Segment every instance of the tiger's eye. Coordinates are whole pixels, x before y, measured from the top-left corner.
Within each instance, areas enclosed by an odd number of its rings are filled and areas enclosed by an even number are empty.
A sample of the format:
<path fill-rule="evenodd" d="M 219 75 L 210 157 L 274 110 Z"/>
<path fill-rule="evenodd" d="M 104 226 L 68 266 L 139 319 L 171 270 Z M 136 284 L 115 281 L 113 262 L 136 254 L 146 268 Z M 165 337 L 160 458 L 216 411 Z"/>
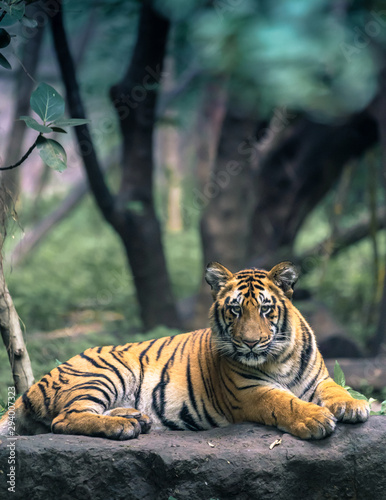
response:
<path fill-rule="evenodd" d="M 262 314 L 266 313 L 271 310 L 271 306 L 261 306 L 260 310 Z"/>
<path fill-rule="evenodd" d="M 239 316 L 241 313 L 241 307 L 239 306 L 232 306 L 231 309 L 232 313 L 236 315 L 237 316 Z"/>

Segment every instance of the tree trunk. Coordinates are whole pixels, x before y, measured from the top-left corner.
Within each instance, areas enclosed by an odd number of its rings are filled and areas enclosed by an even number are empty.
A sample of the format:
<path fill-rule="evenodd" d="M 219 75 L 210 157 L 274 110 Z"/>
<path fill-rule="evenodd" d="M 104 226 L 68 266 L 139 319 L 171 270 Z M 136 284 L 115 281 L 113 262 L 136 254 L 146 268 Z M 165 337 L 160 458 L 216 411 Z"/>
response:
<path fill-rule="evenodd" d="M 288 259 L 293 253 L 292 248 L 297 233 L 306 217 L 325 195 L 340 175 L 345 164 L 352 158 L 358 157 L 377 142 L 376 124 L 366 111 L 355 115 L 342 124 L 332 125 L 314 123 L 305 118 L 301 118 L 282 133 L 282 139 L 260 159 L 254 182 L 257 201 L 254 211 L 251 240 L 248 255 L 249 264 L 259 267 L 268 267 L 283 259 Z"/>
<path fill-rule="evenodd" d="M 17 395 L 23 393 L 34 383 L 34 379 L 30 359 L 25 345 L 18 315 L 14 306 L 12 299 L 5 282 L 2 263 L 0 266 L 0 330 L 3 342 L 6 347 L 10 363 L 16 391 Z"/>
<path fill-rule="evenodd" d="M 122 179 L 120 190 L 117 197 L 112 196 L 106 184 L 92 141 L 87 125 L 76 127 L 76 133 L 91 190 L 104 217 L 114 228 L 123 242 L 133 274 L 143 323 L 147 329 L 162 324 L 176 328 L 179 324 L 166 267 L 162 244 L 160 227 L 155 214 L 152 195 L 152 136 L 155 117 L 155 109 L 157 94 L 156 85 L 160 81 L 169 23 L 154 12 L 148 5 L 144 2 L 139 25 L 138 37 L 131 64 L 122 82 L 111 89 L 112 97 L 120 117 L 123 138 Z M 70 112 L 72 118 L 84 118 L 85 114 L 77 83 L 75 71 L 64 28 L 61 1 L 54 5 L 47 0 L 46 4 L 51 13 L 50 18 L 55 48 L 66 88 Z"/>
<path fill-rule="evenodd" d="M 384 186 L 386 186 L 386 54 L 382 53 L 384 66 L 380 76 L 380 91 L 378 96 L 372 104 L 371 109 L 372 114 L 377 122 L 379 132 L 382 155 Z M 386 351 L 386 264 L 384 264 L 385 275 L 381 300 L 379 306 L 379 315 L 378 322 L 375 334 L 369 343 L 370 353 L 375 356 L 380 354 L 382 350 Z M 386 221 L 386 214 L 383 219 Z"/>
<path fill-rule="evenodd" d="M 201 221 L 201 232 L 204 266 L 211 261 L 218 261 L 233 271 L 237 271 L 245 264 L 247 252 L 251 219 L 254 202 L 250 156 L 251 148 L 248 147 L 248 138 L 252 138 L 257 120 L 251 117 L 240 116 L 229 106 L 224 120 L 218 145 L 217 156 L 210 176 L 196 195 L 196 203 L 205 209 Z M 198 298 L 194 326 L 203 327 L 208 316 L 208 311 L 212 301 L 209 287 L 203 279 Z"/>
<path fill-rule="evenodd" d="M 137 40 L 128 70 L 121 81 L 111 88 L 111 97 L 120 119 L 123 146 L 122 157 L 122 174 L 120 190 L 116 201 L 122 222 L 121 234 L 133 273 L 139 300 L 143 304 L 144 318 L 148 325 L 166 324 L 177 327 L 179 323 L 169 280 L 161 238 L 160 224 L 156 216 L 153 198 L 153 134 L 156 115 L 156 105 L 167 41 L 170 26 L 168 21 L 159 15 L 145 2 L 142 7 L 139 23 Z"/>
<path fill-rule="evenodd" d="M 24 340 L 18 316 L 5 281 L 1 254 L 6 233 L 6 227 L 9 214 L 14 212 L 14 207 L 19 191 L 19 168 L 1 173 L 0 181 L 0 222 L 2 226 L 0 238 L 0 332 L 8 354 L 17 394 L 23 393 L 33 384 L 34 380 L 31 364 Z M 34 84 L 33 76 L 36 72 L 44 30 L 44 23 L 40 23 L 37 28 L 33 30 L 33 34 L 25 44 L 23 55 L 23 68 L 18 75 L 16 87 L 16 106 L 14 112 L 14 120 L 9 137 L 10 137 L 6 154 L 5 165 L 14 163 L 20 158 L 22 146 L 26 128 L 25 122 L 16 120 L 22 115 L 28 115 L 30 109 L 29 100 Z M 42 6 L 34 5 L 28 9 L 27 14 L 33 16 Z"/>

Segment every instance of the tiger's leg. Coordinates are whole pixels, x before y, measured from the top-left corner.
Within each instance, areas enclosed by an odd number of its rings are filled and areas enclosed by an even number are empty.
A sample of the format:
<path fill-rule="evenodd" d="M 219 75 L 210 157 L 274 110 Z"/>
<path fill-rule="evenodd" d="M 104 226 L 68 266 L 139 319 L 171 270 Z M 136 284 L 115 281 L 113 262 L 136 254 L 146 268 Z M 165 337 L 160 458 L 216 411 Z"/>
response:
<path fill-rule="evenodd" d="M 370 412 L 369 403 L 365 400 L 359 400 L 355 399 L 349 394 L 347 390 L 337 384 L 330 378 L 324 380 L 318 385 L 313 397 L 312 400 L 319 405 L 328 408 L 333 415 L 340 421 L 351 423 L 364 422 L 368 419 Z"/>
<path fill-rule="evenodd" d="M 120 408 L 116 408 L 103 415 L 95 413 L 95 410 L 85 408 L 81 406 L 77 409 L 76 405 L 72 405 L 68 411 L 60 413 L 52 422 L 52 432 L 60 434 L 70 434 L 100 437 L 117 440 L 124 440 L 136 438 L 142 432 L 148 432 L 150 429 L 150 418 L 134 409 Z"/>
<path fill-rule="evenodd" d="M 267 386 L 260 386 L 246 391 L 243 407 L 244 412 L 244 416 L 246 420 L 274 426 L 302 439 L 321 439 L 331 434 L 335 428 L 336 419 L 329 409 L 310 403 L 303 401 L 288 391 Z"/>

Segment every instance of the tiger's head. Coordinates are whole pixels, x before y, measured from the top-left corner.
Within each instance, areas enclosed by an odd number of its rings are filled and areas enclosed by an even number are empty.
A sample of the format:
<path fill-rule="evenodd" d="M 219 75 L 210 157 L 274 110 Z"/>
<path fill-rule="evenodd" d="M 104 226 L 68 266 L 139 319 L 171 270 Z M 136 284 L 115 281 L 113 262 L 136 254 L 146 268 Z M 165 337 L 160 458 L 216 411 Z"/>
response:
<path fill-rule="evenodd" d="M 217 262 L 211 262 L 207 267 L 205 277 L 212 290 L 214 302 L 210 310 L 210 320 L 212 329 L 215 333 L 217 346 L 222 354 L 249 366 L 257 366 L 267 361 L 273 361 L 288 348 L 291 342 L 291 321 L 289 312 L 293 306 L 291 302 L 294 286 L 298 278 L 298 271 L 291 262 L 283 262 L 275 266 L 269 272 L 253 268 L 241 271 L 234 274 Z"/>

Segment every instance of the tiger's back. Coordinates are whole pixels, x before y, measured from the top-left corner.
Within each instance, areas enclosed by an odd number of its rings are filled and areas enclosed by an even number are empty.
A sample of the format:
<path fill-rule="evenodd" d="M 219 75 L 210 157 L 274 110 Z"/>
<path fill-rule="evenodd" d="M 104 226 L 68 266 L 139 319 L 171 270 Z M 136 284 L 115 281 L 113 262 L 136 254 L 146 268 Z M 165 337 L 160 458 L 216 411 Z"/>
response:
<path fill-rule="evenodd" d="M 202 430 L 235 422 L 250 421 L 276 426 L 304 439 L 324 437 L 334 431 L 336 419 L 350 422 L 365 421 L 369 414 L 368 402 L 354 400 L 346 390 L 334 383 L 329 376 L 317 346 L 312 330 L 291 301 L 293 287 L 297 279 L 296 269 L 289 263 L 278 264 L 270 272 L 252 269 L 233 274 L 218 263 L 210 263 L 207 268 L 206 279 L 212 288 L 214 303 L 210 312 L 211 328 L 165 338 L 123 345 L 91 348 L 57 367 L 30 388 L 16 403 L 16 432 L 22 434 L 49 432 L 106 437 L 113 439 L 129 439 L 150 431 L 150 426 L 178 430 Z M 6 414 L 0 422 L 0 434 L 6 432 L 7 420 Z"/>
<path fill-rule="evenodd" d="M 219 381 L 217 376 L 219 359 L 211 335 L 210 328 L 180 335 L 118 346 L 95 347 L 87 350 L 55 368 L 27 391 L 20 401 L 20 408 L 16 431 L 21 434 L 30 434 L 53 431 L 60 432 L 61 421 L 54 420 L 63 413 L 67 415 L 92 412 L 96 414 L 107 415 L 113 408 L 124 408 L 137 409 L 151 420 L 153 428 L 201 430 L 213 427 L 228 425 L 230 417 L 222 400 Z M 99 435 L 99 431 L 87 433 L 91 435 Z"/>

